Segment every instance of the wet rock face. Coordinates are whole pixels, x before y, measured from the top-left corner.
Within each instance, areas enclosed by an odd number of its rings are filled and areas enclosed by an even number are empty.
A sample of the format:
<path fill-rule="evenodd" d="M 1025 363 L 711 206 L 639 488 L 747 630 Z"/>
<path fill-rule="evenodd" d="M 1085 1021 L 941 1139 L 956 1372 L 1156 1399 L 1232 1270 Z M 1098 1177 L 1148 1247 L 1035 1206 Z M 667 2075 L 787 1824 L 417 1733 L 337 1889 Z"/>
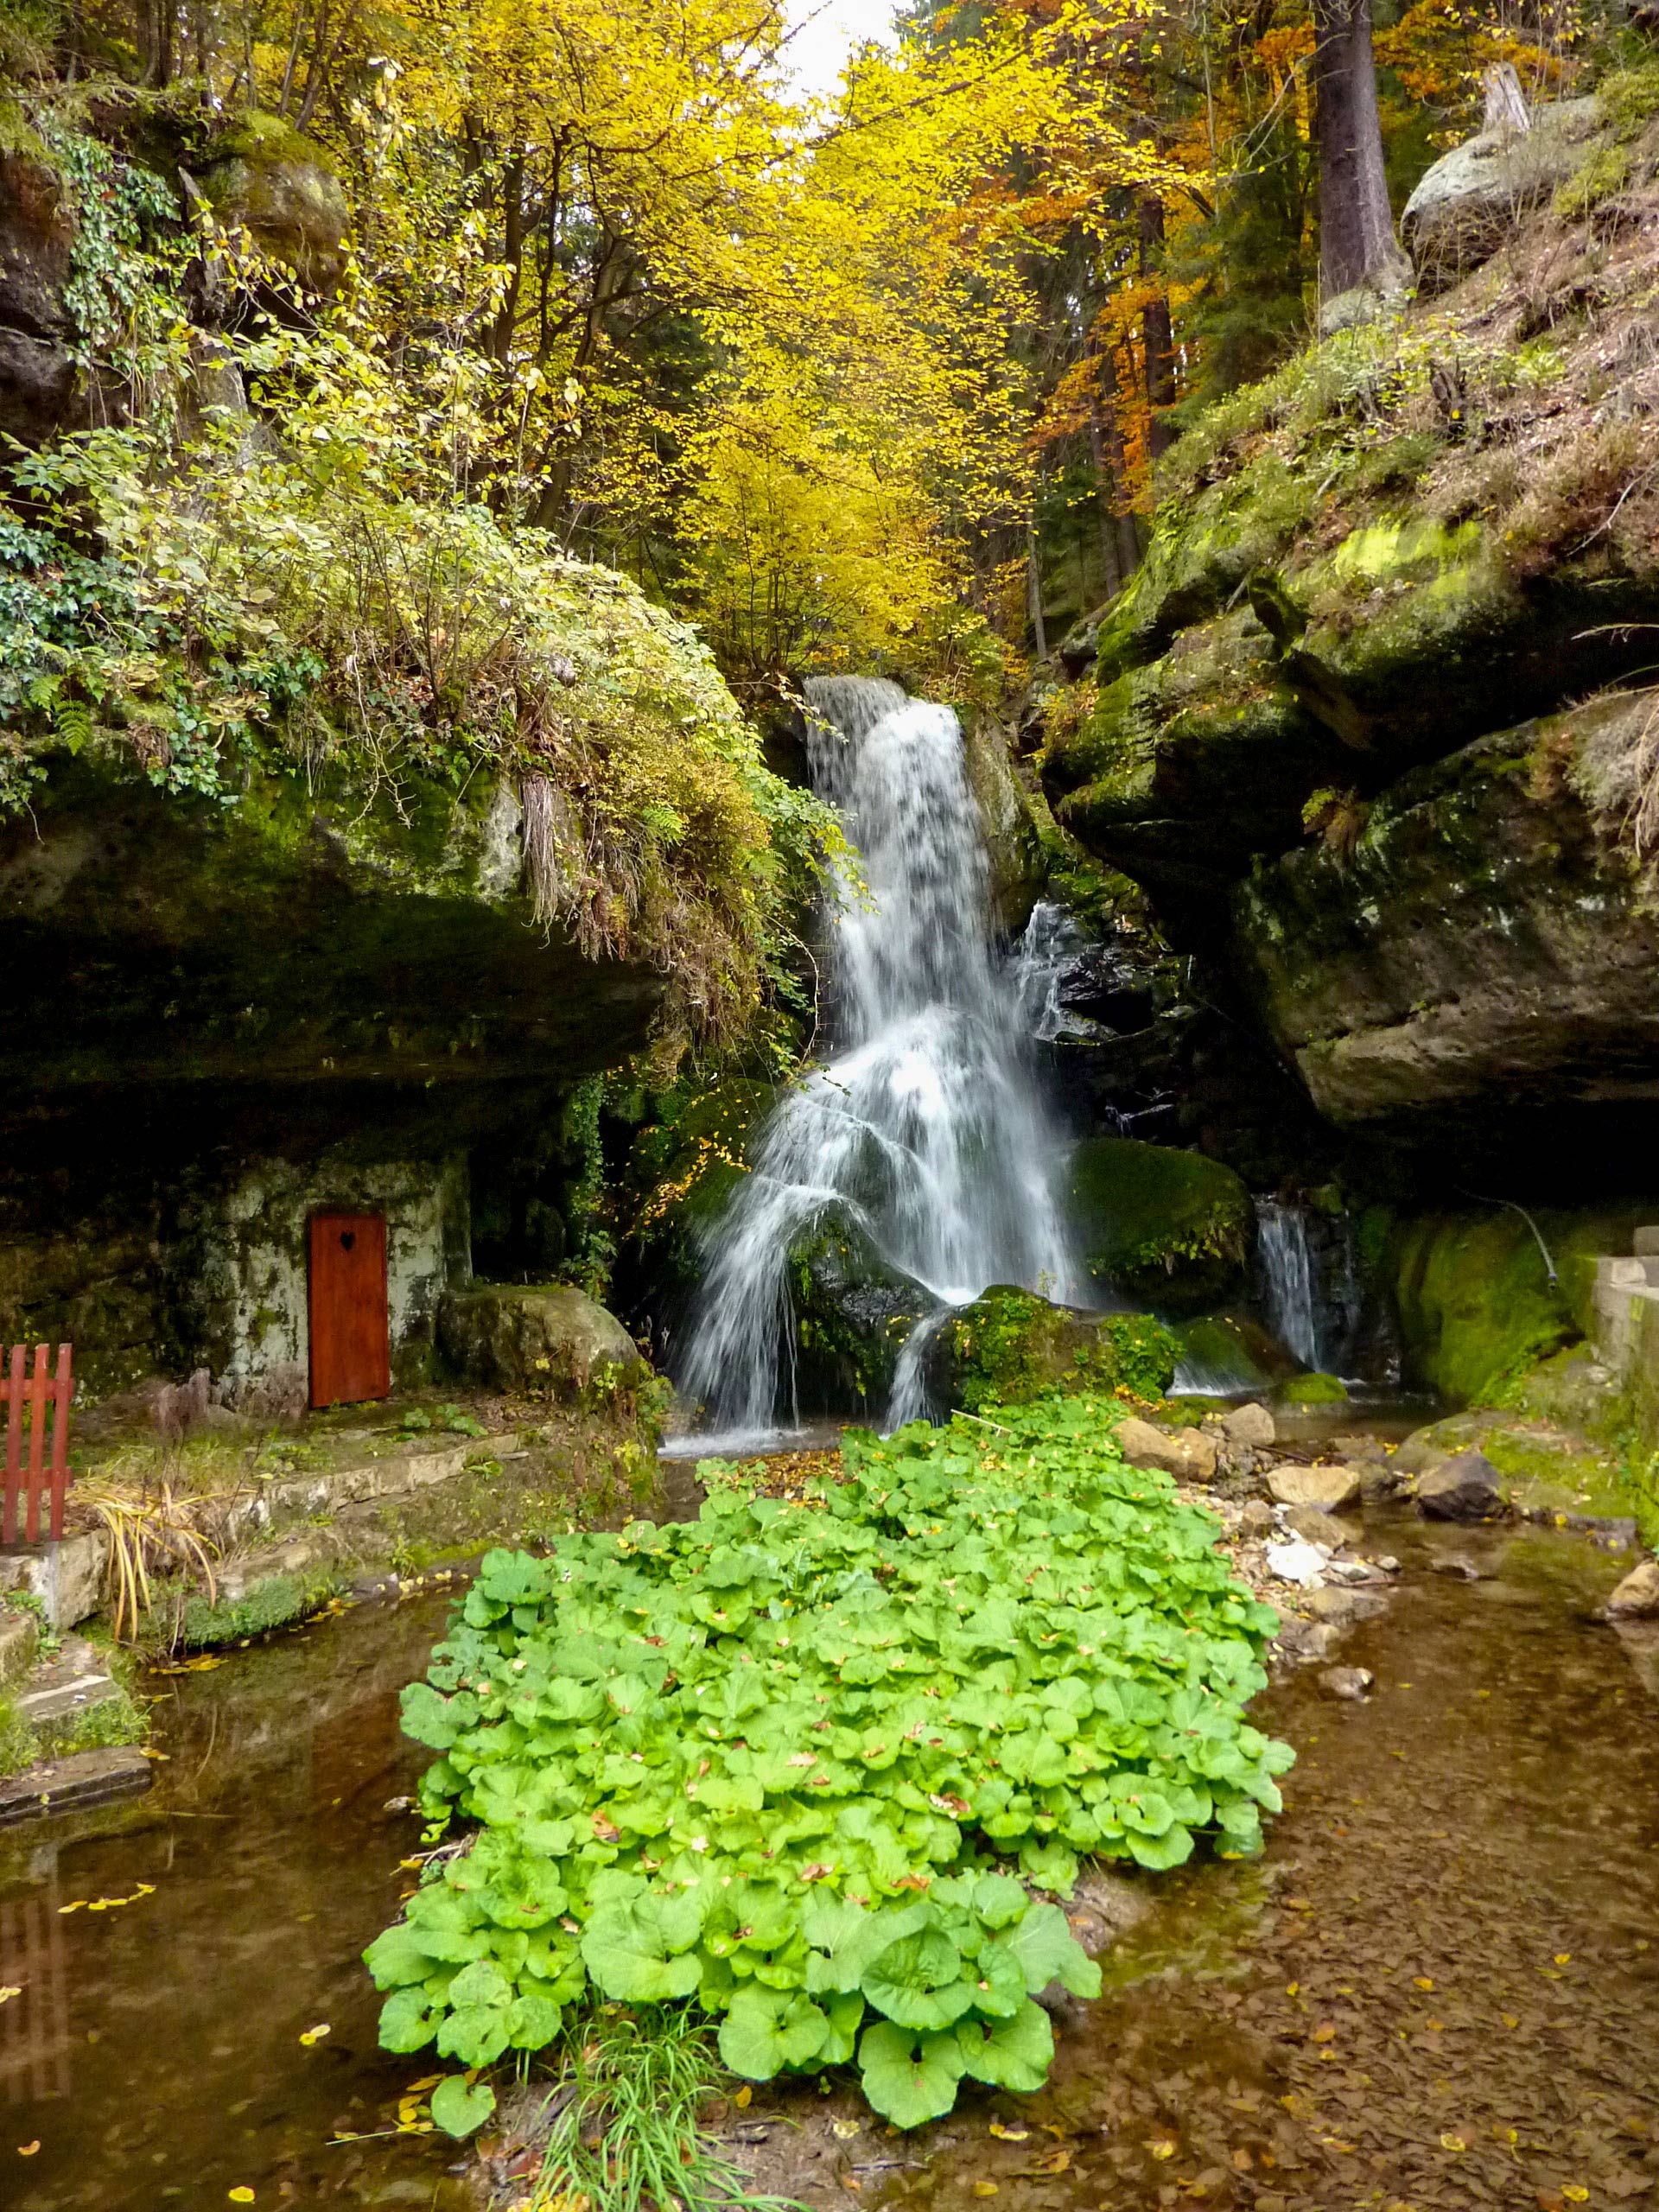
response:
<path fill-rule="evenodd" d="M 48 165 L 18 151 L 0 155 L 0 434 L 34 446 L 71 422 L 74 410 L 77 372 L 69 350 L 70 327 L 63 300 L 76 230 L 58 179 Z"/>
<path fill-rule="evenodd" d="M 1487 1117 L 1648 1100 L 1659 1077 L 1659 1001 L 1654 991 L 1659 919 L 1627 855 L 1553 762 L 1583 760 L 1637 745 L 1649 702 L 1613 698 L 1484 739 L 1403 779 L 1375 804 L 1351 855 L 1309 847 L 1260 865 L 1236 900 L 1237 947 L 1263 1018 L 1324 1114 L 1338 1122 L 1389 1129 L 1458 1116 L 1491 1127 Z"/>

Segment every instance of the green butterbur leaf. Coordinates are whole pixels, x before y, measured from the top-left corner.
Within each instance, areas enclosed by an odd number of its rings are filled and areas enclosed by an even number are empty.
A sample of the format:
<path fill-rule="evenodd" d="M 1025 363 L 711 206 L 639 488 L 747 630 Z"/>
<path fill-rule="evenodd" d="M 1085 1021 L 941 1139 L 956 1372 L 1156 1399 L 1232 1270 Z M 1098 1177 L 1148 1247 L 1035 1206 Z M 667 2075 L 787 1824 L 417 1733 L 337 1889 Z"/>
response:
<path fill-rule="evenodd" d="M 430 2108 L 434 2123 L 457 2139 L 474 2133 L 495 2112 L 496 2100 L 493 2091 L 484 2083 L 467 2084 L 463 2075 L 447 2075 L 432 2092 Z"/>
<path fill-rule="evenodd" d="M 958 2039 L 952 2032 L 918 2033 L 883 2021 L 866 2030 L 858 2045 L 861 2077 L 865 2094 L 874 2109 L 901 2128 L 912 2128 L 950 2111 L 965 2064 Z"/>
<path fill-rule="evenodd" d="M 1023 2094 L 1044 2078 L 1053 2033 L 1033 1997 L 1055 1981 L 1085 1997 L 1101 1983 L 1057 1907 L 1031 1891 L 1070 1896 L 1082 1853 L 1174 1866 L 1205 1836 L 1230 1853 L 1255 1849 L 1289 1753 L 1244 1721 L 1273 1618 L 1231 1580 L 1206 1511 L 1181 1503 L 1165 1478 L 1126 1468 L 1115 1444 L 1116 1405 L 1082 1398 L 1001 1408 L 992 1428 L 917 1429 L 886 1441 L 850 1431 L 820 1509 L 747 1496 L 739 1471 L 706 1466 L 707 1498 L 696 1522 L 560 1537 L 550 1558 L 493 1552 L 404 1710 L 406 1731 L 438 1755 L 421 1787 L 433 1841 L 453 1822 L 474 1840 L 423 1878 L 401 1922 L 365 1954 L 385 2000 L 380 2031 L 388 2050 L 437 2049 L 469 2069 L 549 2044 L 584 2001 L 652 2006 L 693 1998 L 717 2018 L 724 2062 L 750 2080 L 857 2062 L 875 2107 L 906 2127 L 950 2109 L 962 2075 Z M 462 2122 L 487 2093 L 457 2079 L 442 2094 Z"/>
<path fill-rule="evenodd" d="M 993 2021 L 963 2020 L 957 2031 L 965 2072 L 979 2081 L 1020 2094 L 1032 2093 L 1042 2086 L 1052 2056 L 1053 2044 L 1052 2023 L 1041 2006 L 1026 1999 L 1011 2018 Z"/>

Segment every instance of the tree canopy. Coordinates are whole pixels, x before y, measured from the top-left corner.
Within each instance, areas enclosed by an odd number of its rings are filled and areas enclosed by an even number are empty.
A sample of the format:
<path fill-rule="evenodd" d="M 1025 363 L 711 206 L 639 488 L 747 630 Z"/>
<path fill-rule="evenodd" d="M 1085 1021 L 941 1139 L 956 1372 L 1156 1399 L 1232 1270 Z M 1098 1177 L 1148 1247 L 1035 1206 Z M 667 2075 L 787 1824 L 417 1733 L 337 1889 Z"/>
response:
<path fill-rule="evenodd" d="M 881 667 L 962 692 L 998 687 L 1055 619 L 1110 592 L 1135 565 L 1158 457 L 1199 405 L 1267 369 L 1310 332 L 1335 232 L 1321 245 L 1319 118 L 1347 42 L 1375 47 L 1377 158 L 1365 174 L 1368 255 L 1386 255 L 1388 214 L 1431 157 L 1478 120 L 1481 69 L 1507 60 L 1534 98 L 1562 86 L 1596 35 L 1569 0 L 1471 9 L 1447 1 L 1281 0 L 915 0 L 892 48 L 864 48 L 831 95 L 810 97 L 792 82 L 785 0 L 23 0 L 3 35 L 19 129 L 79 117 L 141 153 L 148 117 L 191 119 L 205 161 L 240 116 L 263 117 L 338 170 L 350 213 L 345 274 L 308 299 L 240 270 L 239 340 L 265 347 L 261 391 L 340 388 L 346 423 L 420 495 L 484 503 L 505 525 L 616 566 L 702 628 L 741 696 L 818 664 Z"/>

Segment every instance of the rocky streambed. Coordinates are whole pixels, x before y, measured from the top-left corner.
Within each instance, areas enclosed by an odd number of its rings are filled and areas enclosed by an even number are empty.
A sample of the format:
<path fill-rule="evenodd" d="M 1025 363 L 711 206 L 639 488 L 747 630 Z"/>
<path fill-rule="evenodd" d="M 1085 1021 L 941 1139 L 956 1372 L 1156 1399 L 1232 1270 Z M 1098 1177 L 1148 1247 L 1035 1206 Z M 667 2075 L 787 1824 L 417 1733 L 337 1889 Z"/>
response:
<path fill-rule="evenodd" d="M 1228 1520 L 1242 1570 L 1286 1611 L 1281 1665 L 1258 1717 L 1299 1752 L 1262 1860 L 1198 1862 L 1169 1877 L 1091 1880 L 1073 1908 L 1106 1973 L 1103 1998 L 1066 2014 L 1051 2084 L 1035 2099 L 976 2094 L 936 2128 L 895 2136 L 843 2088 L 810 2081 L 710 2115 L 758 2178 L 810 2204 L 1008 2202 L 1042 2212 L 1203 2203 L 1256 2211 L 1635 2202 L 1658 2181 L 1659 1659 L 1641 1624 L 1610 1625 L 1605 1603 L 1632 1563 L 1570 1532 L 1516 1522 L 1435 1522 L 1384 1478 L 1391 1438 L 1253 1444 L 1189 1431 L 1217 1455 L 1205 1489 Z M 461 2205 L 528 2201 L 523 2161 L 497 2136 L 486 2169 L 419 2124 L 420 2060 L 381 2054 L 360 1948 L 392 1916 L 418 1834 L 402 1805 L 424 1756 L 397 1732 L 397 1692 L 421 1671 L 449 1600 L 435 1591 L 357 1610 L 143 1687 L 156 1697 L 156 1788 L 143 1800 L 16 1833 L 0 1853 L 1 2061 L 0 2200 L 29 2212 L 220 2203 L 245 2189 L 257 2204 Z M 1317 1467 L 1377 1468 L 1337 1510 L 1272 1497 Z M 1284 1582 L 1273 1555 L 1301 1545 L 1319 1560 L 1318 1583 Z"/>

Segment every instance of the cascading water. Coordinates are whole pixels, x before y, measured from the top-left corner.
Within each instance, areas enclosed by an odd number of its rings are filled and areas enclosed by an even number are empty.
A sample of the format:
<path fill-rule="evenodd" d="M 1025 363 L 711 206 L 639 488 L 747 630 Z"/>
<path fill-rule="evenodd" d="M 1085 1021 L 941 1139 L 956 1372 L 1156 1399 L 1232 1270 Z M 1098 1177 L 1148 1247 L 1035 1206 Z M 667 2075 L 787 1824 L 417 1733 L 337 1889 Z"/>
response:
<path fill-rule="evenodd" d="M 1269 1326 L 1283 1344 L 1308 1368 L 1338 1370 L 1352 1344 L 1361 1304 L 1351 1220 L 1344 1214 L 1329 1222 L 1317 1221 L 1304 1207 L 1259 1197 L 1255 1202 L 1258 1262 L 1262 1305 Z"/>
<path fill-rule="evenodd" d="M 993 1282 L 1019 1283 L 1061 1300 L 1085 1294 L 1050 1178 L 1060 1154 L 1023 1053 L 1017 994 L 988 938 L 988 863 L 955 715 L 875 678 L 839 677 L 809 681 L 809 754 L 816 789 L 839 810 L 862 870 L 836 879 L 826 1016 L 836 1054 L 785 1096 L 763 1129 L 747 1175 L 707 1240 L 703 1287 L 676 1380 L 716 1432 L 753 1440 L 795 1414 L 789 1253 L 826 1217 L 861 1230 L 882 1261 L 924 1287 L 942 1310 L 969 1300 Z M 936 1310 L 903 1349 L 890 1417 L 911 1418 L 925 1409 L 923 1332 L 941 1325 Z"/>

